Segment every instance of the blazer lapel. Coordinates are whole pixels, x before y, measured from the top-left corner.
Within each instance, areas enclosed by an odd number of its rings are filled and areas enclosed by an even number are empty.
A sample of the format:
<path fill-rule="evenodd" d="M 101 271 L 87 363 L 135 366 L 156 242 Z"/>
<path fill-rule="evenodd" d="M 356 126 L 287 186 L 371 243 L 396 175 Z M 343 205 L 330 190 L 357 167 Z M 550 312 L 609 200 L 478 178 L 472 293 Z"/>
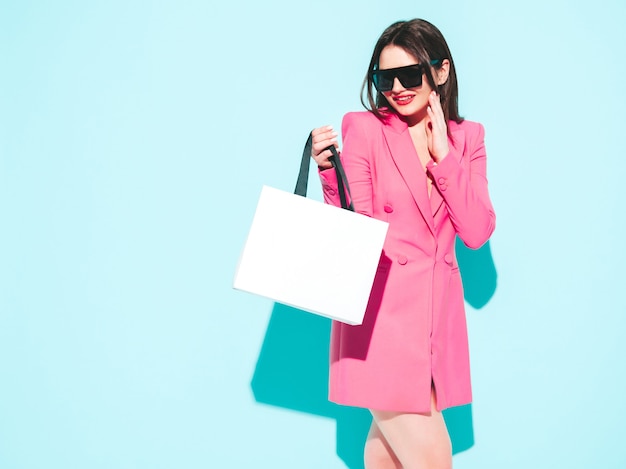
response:
<path fill-rule="evenodd" d="M 431 202 L 427 193 L 426 173 L 421 170 L 421 165 L 406 124 L 400 120 L 397 116 L 392 115 L 383 127 L 383 132 L 392 158 L 396 166 L 408 187 L 422 215 L 432 234 L 435 235 L 433 215 L 431 211 Z M 437 190 L 432 190 L 431 196 Z"/>
<path fill-rule="evenodd" d="M 449 123 L 450 129 L 450 135 L 448 139 L 450 147 L 455 150 L 447 157 L 454 157 L 453 155 L 458 155 L 461 161 L 463 158 L 465 143 L 465 132 L 454 122 Z M 433 189 L 431 190 L 430 201 L 430 207 L 433 217 L 435 217 L 443 204 L 443 198 L 437 188 L 437 184 L 433 184 Z"/>

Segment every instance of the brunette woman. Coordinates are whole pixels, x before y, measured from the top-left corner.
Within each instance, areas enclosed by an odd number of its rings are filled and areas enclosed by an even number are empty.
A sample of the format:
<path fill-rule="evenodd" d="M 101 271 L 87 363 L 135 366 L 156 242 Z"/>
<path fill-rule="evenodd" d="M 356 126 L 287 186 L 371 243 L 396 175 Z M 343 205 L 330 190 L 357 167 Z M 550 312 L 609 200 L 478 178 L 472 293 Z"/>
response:
<path fill-rule="evenodd" d="M 462 285 L 454 250 L 457 235 L 469 248 L 479 248 L 487 241 L 495 227 L 495 214 L 488 194 L 484 130 L 481 124 L 464 120 L 459 116 L 457 78 L 453 59 L 442 33 L 427 21 L 417 19 L 394 23 L 383 32 L 374 49 L 362 91 L 362 101 L 368 111 L 345 114 L 342 125 L 343 147 L 341 157 L 349 182 L 356 212 L 389 222 L 389 230 L 363 324 L 356 327 L 334 322 L 332 332 L 329 399 L 337 403 L 371 409 L 373 421 L 365 448 L 366 469 L 398 468 L 411 469 L 452 467 L 451 443 L 441 412 L 445 408 L 471 403 L 471 392 L 467 334 Z M 325 201 L 339 206 L 334 171 L 324 171 L 331 167 L 329 145 L 337 145 L 337 135 L 328 125 L 314 130 L 313 156 L 319 167 Z"/>

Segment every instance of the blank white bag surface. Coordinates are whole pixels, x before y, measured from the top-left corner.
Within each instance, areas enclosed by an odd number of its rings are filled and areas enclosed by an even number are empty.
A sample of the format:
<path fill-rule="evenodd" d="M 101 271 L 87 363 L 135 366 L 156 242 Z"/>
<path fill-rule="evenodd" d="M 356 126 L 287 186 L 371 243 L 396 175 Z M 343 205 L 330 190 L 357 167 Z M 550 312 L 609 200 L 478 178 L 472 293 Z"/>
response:
<path fill-rule="evenodd" d="M 239 262 L 233 286 L 237 289 L 260 295 L 291 306 L 354 325 L 362 323 L 382 249 L 388 226 L 385 222 L 267 186 L 263 186 L 251 228 Z"/>

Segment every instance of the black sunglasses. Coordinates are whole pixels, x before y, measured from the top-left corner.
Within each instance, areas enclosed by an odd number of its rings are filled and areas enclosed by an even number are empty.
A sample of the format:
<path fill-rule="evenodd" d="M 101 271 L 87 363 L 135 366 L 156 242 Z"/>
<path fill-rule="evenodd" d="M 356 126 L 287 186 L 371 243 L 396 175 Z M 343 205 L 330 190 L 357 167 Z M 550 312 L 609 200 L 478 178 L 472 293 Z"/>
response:
<path fill-rule="evenodd" d="M 407 66 L 381 70 L 374 70 L 370 72 L 371 78 L 374 85 L 377 90 L 382 93 L 387 92 L 392 90 L 394 83 L 394 79 L 397 78 L 404 88 L 412 88 L 422 86 L 423 64 L 416 64 Z M 434 66 L 443 61 L 442 59 L 430 60 L 430 64 Z"/>

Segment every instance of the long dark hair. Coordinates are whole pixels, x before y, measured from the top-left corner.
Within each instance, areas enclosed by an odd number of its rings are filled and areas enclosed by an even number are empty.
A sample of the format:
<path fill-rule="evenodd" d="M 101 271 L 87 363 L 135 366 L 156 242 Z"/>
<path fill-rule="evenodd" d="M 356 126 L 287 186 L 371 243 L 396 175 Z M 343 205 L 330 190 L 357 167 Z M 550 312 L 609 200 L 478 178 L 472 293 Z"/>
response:
<path fill-rule="evenodd" d="M 361 101 L 365 108 L 374 114 L 380 119 L 385 119 L 385 114 L 393 111 L 383 94 L 375 89 L 370 72 L 377 68 L 381 52 L 387 45 L 394 45 L 400 47 L 417 59 L 418 63 L 428 64 L 434 60 L 448 59 L 450 64 L 448 80 L 442 85 L 437 86 L 430 67 L 424 67 L 425 76 L 431 88 L 439 92 L 446 122 L 452 120 L 458 123 L 463 121 L 458 112 L 458 87 L 455 66 L 448 46 L 441 32 L 433 24 L 421 19 L 414 19 L 409 21 L 400 21 L 393 24 L 386 29 L 378 40 L 374 49 L 366 77 L 361 90 Z M 432 67 L 436 69 L 441 68 L 441 61 Z"/>

